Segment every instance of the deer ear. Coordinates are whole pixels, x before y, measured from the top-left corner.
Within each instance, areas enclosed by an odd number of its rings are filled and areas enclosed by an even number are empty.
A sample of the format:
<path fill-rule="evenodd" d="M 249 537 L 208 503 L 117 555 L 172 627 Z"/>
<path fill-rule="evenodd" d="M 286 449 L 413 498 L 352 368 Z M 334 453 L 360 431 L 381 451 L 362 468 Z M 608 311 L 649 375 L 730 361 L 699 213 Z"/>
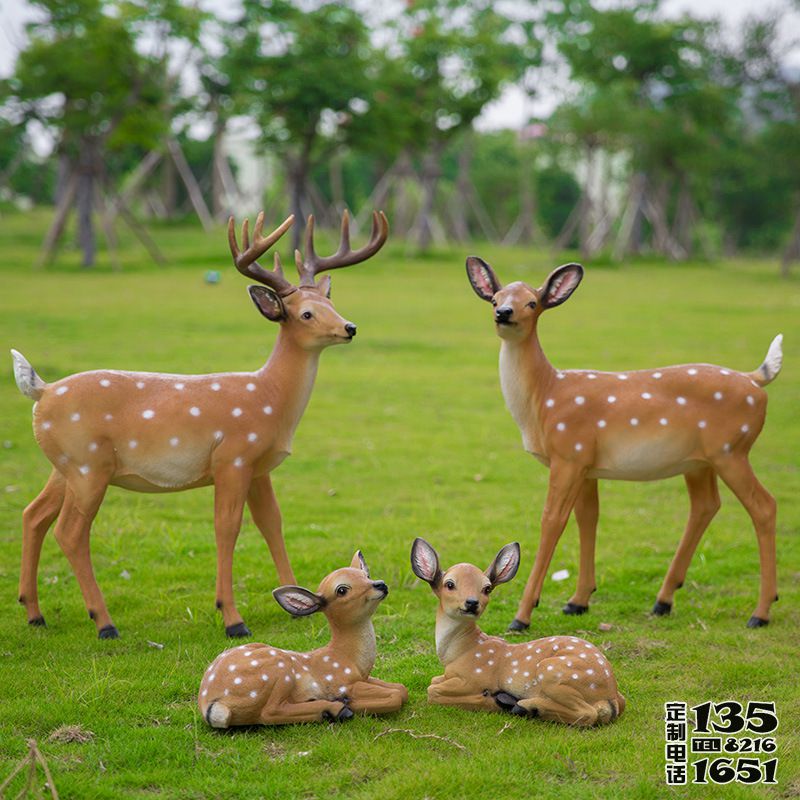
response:
<path fill-rule="evenodd" d="M 416 576 L 425 581 L 435 588 L 441 580 L 441 572 L 437 553 L 431 545 L 421 538 L 416 538 L 412 546 L 411 555 L 411 562 L 412 570 Z"/>
<path fill-rule="evenodd" d="M 369 570 L 362 553 L 360 550 L 357 550 L 350 564 L 351 568 L 360 569 L 366 573 L 367 577 L 370 577 Z"/>
<path fill-rule="evenodd" d="M 256 285 L 252 285 L 247 288 L 251 298 L 261 314 L 271 321 L 278 322 L 286 318 L 286 311 L 282 300 L 276 293 L 267 287 Z"/>
<path fill-rule="evenodd" d="M 320 292 L 322 292 L 329 299 L 331 295 L 331 277 L 329 274 L 325 274 L 317 281 L 316 285 Z"/>
<path fill-rule="evenodd" d="M 282 586 L 273 590 L 273 596 L 282 608 L 294 616 L 306 616 L 315 613 L 326 605 L 324 598 L 304 588 L 296 586 Z"/>
<path fill-rule="evenodd" d="M 491 301 L 493 297 L 502 287 L 493 270 L 487 263 L 477 256 L 469 256 L 466 260 L 466 267 L 469 280 L 472 287 L 476 294 L 482 299 L 487 301 Z"/>
<path fill-rule="evenodd" d="M 514 578 L 517 572 L 520 561 L 520 547 L 518 543 L 514 542 L 505 546 L 500 550 L 492 563 L 485 572 L 493 586 L 498 584 L 507 582 Z"/>
<path fill-rule="evenodd" d="M 550 308 L 560 305 L 568 299 L 582 280 L 584 273 L 584 268 L 579 264 L 573 263 L 558 267 L 550 274 L 541 291 L 540 302 L 543 308 Z"/>

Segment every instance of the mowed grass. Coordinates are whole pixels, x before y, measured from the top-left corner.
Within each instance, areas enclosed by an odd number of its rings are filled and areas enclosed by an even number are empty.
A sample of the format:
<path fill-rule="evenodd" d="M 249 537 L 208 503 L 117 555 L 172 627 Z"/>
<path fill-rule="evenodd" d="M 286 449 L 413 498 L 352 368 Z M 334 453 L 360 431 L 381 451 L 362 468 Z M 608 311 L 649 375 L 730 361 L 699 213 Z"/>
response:
<path fill-rule="evenodd" d="M 778 500 L 779 601 L 768 629 L 745 629 L 757 597 L 759 570 L 755 535 L 745 511 L 724 487 L 722 509 L 702 541 L 671 618 L 650 618 L 649 610 L 681 535 L 688 507 L 682 478 L 647 484 L 603 482 L 597 558 L 598 586 L 589 615 L 576 618 L 560 614 L 577 576 L 577 530 L 571 520 L 549 571 L 570 570 L 563 584 L 548 579 L 529 637 L 575 633 L 606 649 L 629 705 L 613 726 L 587 730 L 426 705 L 426 686 L 441 671 L 433 649 L 434 597 L 410 572 L 408 556 L 415 535 L 430 539 L 447 565 L 466 559 L 486 566 L 503 543 L 520 540 L 524 559 L 517 580 L 497 590 L 481 623 L 487 632 L 501 634 L 511 619 L 535 553 L 548 471 L 525 453 L 500 393 L 490 309 L 467 286 L 461 248 L 418 259 L 405 256 L 402 243 L 393 243 L 374 262 L 333 274 L 333 298 L 340 312 L 360 326 L 354 343 L 325 352 L 313 396 L 295 437 L 294 454 L 273 475 L 297 580 L 311 588 L 361 547 L 376 578 L 386 579 L 392 591 L 375 616 L 379 653 L 374 675 L 408 685 L 411 701 L 398 715 L 350 722 L 214 733 L 195 708 L 198 682 L 209 661 L 228 645 L 214 603 L 215 558 L 211 489 L 156 496 L 110 489 L 93 529 L 94 569 L 122 638 L 98 642 L 70 569 L 51 533 L 44 542 L 39 591 L 48 628 L 29 629 L 16 602 L 22 509 L 41 489 L 50 467 L 32 439 L 29 401 L 16 390 L 8 357 L 0 379 L 0 523 L 0 782 L 25 753 L 27 737 L 39 741 L 62 798 L 427 798 L 793 797 L 800 794 L 798 671 L 800 667 L 800 503 L 798 499 L 800 282 L 780 280 L 773 262 L 587 266 L 585 282 L 567 304 L 548 313 L 541 323 L 542 343 L 552 362 L 563 368 L 630 369 L 702 360 L 748 371 L 759 365 L 774 334 L 785 333 L 785 369 L 770 389 L 768 420 L 751 456 L 756 473 Z M 197 373 L 258 368 L 269 352 L 278 328 L 259 316 L 245 293 L 246 281 L 231 268 L 222 229 L 209 236 L 190 226 L 154 230 L 171 263 L 160 269 L 123 236 L 123 273 L 79 270 L 75 253 L 67 251 L 50 271 L 31 270 L 48 213 L 4 217 L 0 226 L 0 344 L 22 350 L 46 380 L 99 367 Z M 775 700 L 780 720 L 778 786 L 669 789 L 664 785 L 664 703 Z M 325 618 L 290 619 L 271 598 L 277 576 L 262 538 L 248 518 L 238 540 L 234 570 L 238 605 L 256 640 L 305 651 L 326 641 Z M 550 254 L 480 244 L 469 247 L 493 263 L 502 279 L 540 283 L 556 262 Z M 95 733 L 86 744 L 50 742 L 50 732 L 67 723 Z M 222 269 L 221 285 L 204 285 L 207 268 Z"/>

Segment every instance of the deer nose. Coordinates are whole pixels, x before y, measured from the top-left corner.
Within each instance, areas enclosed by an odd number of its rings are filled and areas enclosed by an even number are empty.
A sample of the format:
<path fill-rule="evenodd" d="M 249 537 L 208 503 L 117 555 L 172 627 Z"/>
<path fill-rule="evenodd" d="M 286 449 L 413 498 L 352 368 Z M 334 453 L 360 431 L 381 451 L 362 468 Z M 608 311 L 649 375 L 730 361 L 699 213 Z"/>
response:
<path fill-rule="evenodd" d="M 479 605 L 479 600 L 472 598 L 468 598 L 465 602 L 465 610 L 469 613 L 476 613 L 478 609 Z"/>
<path fill-rule="evenodd" d="M 389 590 L 386 583 L 382 581 L 373 582 L 373 587 L 379 591 L 383 592 L 384 596 L 388 595 Z"/>
<path fill-rule="evenodd" d="M 498 307 L 495 311 L 495 318 L 497 322 L 502 323 L 507 322 L 510 318 L 513 313 L 513 309 L 508 306 Z"/>
<path fill-rule="evenodd" d="M 356 325 L 349 322 L 345 324 L 345 329 L 348 334 L 351 338 L 355 336 L 357 331 Z"/>

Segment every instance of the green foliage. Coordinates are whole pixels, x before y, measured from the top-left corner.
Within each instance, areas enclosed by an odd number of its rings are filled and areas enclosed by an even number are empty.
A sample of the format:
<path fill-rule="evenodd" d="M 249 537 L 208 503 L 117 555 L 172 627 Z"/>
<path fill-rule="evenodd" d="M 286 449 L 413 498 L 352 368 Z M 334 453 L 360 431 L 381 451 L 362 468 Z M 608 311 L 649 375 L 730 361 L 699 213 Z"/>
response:
<path fill-rule="evenodd" d="M 529 636 L 576 634 L 606 649 L 629 707 L 612 726 L 586 731 L 528 720 L 428 706 L 424 690 L 440 669 L 433 649 L 434 597 L 410 573 L 407 556 L 414 536 L 425 535 L 449 564 L 466 559 L 485 566 L 503 543 L 521 541 L 523 565 L 515 581 L 495 591 L 481 624 L 490 634 L 503 634 L 534 558 L 548 471 L 523 451 L 497 382 L 497 349 L 488 305 L 477 300 L 464 278 L 463 249 L 412 261 L 403 256 L 403 243 L 392 242 L 372 263 L 335 273 L 333 291 L 338 310 L 360 325 L 355 343 L 323 353 L 315 394 L 296 434 L 292 456 L 274 473 L 288 547 L 300 583 L 311 586 L 362 547 L 375 578 L 387 580 L 391 593 L 376 614 L 379 677 L 408 684 L 411 702 L 398 714 L 340 725 L 303 725 L 219 733 L 208 729 L 196 710 L 197 686 L 208 663 L 228 645 L 213 607 L 215 558 L 210 489 L 151 496 L 110 489 L 93 530 L 94 569 L 123 638 L 98 642 L 72 573 L 51 532 L 44 541 L 39 588 L 48 629 L 29 629 L 16 602 L 22 509 L 42 486 L 49 468 L 31 434 L 29 401 L 18 393 L 7 360 L 0 385 L 0 413 L 4 422 L 0 463 L 0 593 L 4 599 L 0 655 L 0 781 L 25 753 L 25 738 L 36 737 L 64 799 L 348 798 L 355 800 L 469 797 L 557 800 L 660 800 L 673 794 L 664 786 L 664 701 L 774 700 L 778 703 L 779 783 L 775 788 L 735 785 L 680 788 L 681 798 L 789 798 L 800 780 L 800 711 L 797 700 L 800 515 L 796 467 L 800 436 L 796 406 L 800 374 L 792 357 L 769 391 L 768 420 L 752 454 L 755 471 L 778 500 L 779 601 L 769 628 L 752 631 L 743 627 L 757 597 L 758 555 L 750 519 L 724 487 L 722 508 L 701 542 L 671 618 L 653 619 L 647 614 L 680 537 L 688 506 L 681 478 L 648 484 L 602 481 L 597 590 L 588 616 L 566 617 L 559 612 L 577 576 L 578 534 L 572 521 L 559 544 L 552 569 L 570 569 L 566 583 L 548 580 Z M 124 237 L 124 273 L 81 273 L 72 255 L 47 276 L 19 269 L 34 258 L 46 212 L 28 215 L 5 216 L 0 231 L 1 341 L 22 350 L 47 381 L 97 366 L 191 372 L 256 369 L 266 357 L 276 332 L 252 309 L 220 228 L 210 235 L 190 226 L 155 230 L 171 266 L 156 271 Z M 748 370 L 758 365 L 773 334 L 783 330 L 789 350 L 800 340 L 796 282 L 779 281 L 768 263 L 731 261 L 678 267 L 643 262 L 634 269 L 590 269 L 578 293 L 542 321 L 543 348 L 558 367 L 624 369 L 700 360 Z M 238 541 L 234 570 L 238 603 L 257 640 L 305 650 L 326 641 L 321 619 L 291 620 L 269 596 L 277 577 L 264 542 L 248 518 Z M 538 284 L 554 265 L 551 254 L 498 248 L 476 250 L 496 267 L 501 278 Z M 79 725 L 95 734 L 85 745 L 48 739 L 61 725 Z M 415 739 L 391 728 L 450 738 L 468 749 L 466 753 L 439 738 Z M 223 269 L 222 284 L 210 287 L 201 280 L 207 268 Z"/>

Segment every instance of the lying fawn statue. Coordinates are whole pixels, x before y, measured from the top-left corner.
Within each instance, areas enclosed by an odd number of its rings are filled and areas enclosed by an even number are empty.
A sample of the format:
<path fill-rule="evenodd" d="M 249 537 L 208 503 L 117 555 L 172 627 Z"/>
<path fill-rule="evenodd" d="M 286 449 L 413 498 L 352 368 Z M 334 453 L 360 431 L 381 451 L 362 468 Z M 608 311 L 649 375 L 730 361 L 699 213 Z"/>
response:
<path fill-rule="evenodd" d="M 592 644 L 576 637 L 558 636 L 512 644 L 499 637 L 487 636 L 476 624 L 486 607 L 493 587 L 513 579 L 519 566 L 520 548 L 516 542 L 503 547 L 485 571 L 464 562 L 441 572 L 437 553 L 429 543 L 417 537 L 411 551 L 412 569 L 418 577 L 429 583 L 439 601 L 435 631 L 437 655 L 445 668 L 444 675 L 434 677 L 428 689 L 428 702 L 473 710 L 508 711 L 516 715 L 534 717 L 580 726 L 589 726 L 611 722 L 625 710 L 625 699 L 619 692 L 611 666 L 602 652 Z"/>
<path fill-rule="evenodd" d="M 298 586 L 283 586 L 274 590 L 273 595 L 280 605 L 293 616 L 306 616 L 321 610 L 328 619 L 332 636 L 328 645 L 307 653 L 296 652 L 258 643 L 245 644 L 222 652 L 208 668 L 201 682 L 198 699 L 200 711 L 211 727 L 222 728 L 243 725 L 264 724 L 273 725 L 326 720 L 344 721 L 352 718 L 355 713 L 382 714 L 398 710 L 408 698 L 408 691 L 402 684 L 386 682 L 370 676 L 376 656 L 376 641 L 371 617 L 389 591 L 385 582 L 371 580 L 361 552 L 357 551 L 349 567 L 336 570 L 323 579 L 316 593 Z"/>

